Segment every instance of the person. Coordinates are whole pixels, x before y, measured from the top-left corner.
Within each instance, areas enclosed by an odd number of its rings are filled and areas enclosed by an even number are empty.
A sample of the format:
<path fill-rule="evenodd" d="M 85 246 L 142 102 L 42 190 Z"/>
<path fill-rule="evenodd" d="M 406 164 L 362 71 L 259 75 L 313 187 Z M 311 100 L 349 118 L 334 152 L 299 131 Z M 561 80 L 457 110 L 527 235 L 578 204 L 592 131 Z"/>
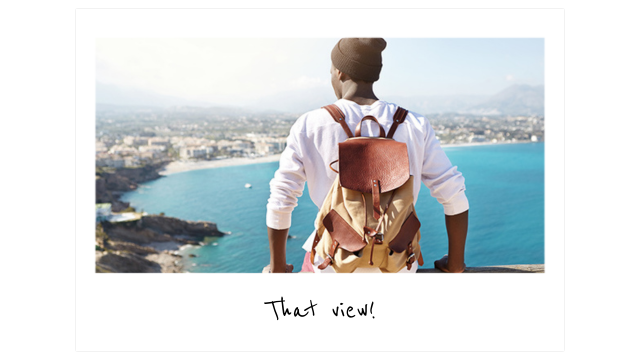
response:
<path fill-rule="evenodd" d="M 270 251 L 270 264 L 265 268 L 265 272 L 292 272 L 293 266 L 286 263 L 286 243 L 291 221 L 291 215 L 306 181 L 312 202 L 320 208 L 337 175 L 328 165 L 338 158 L 338 144 L 348 139 L 345 131 L 333 119 L 325 109 L 315 109 L 300 116 L 294 124 L 287 139 L 287 146 L 281 155 L 279 167 L 270 183 L 270 197 L 268 201 L 266 218 Z M 405 120 L 397 129 L 393 138 L 407 144 L 411 173 L 414 177 L 414 205 L 417 200 L 421 181 L 429 188 L 430 192 L 443 206 L 449 245 L 448 254 L 434 262 L 434 266 L 444 272 L 461 272 L 465 270 L 464 255 L 468 223 L 469 204 L 465 194 L 464 177 L 450 161 L 440 146 L 433 129 L 426 118 L 410 111 Z M 331 53 L 331 84 L 338 99 L 335 103 L 345 115 L 348 126 L 353 132 L 358 122 L 366 115 L 373 115 L 385 129 L 389 129 L 398 105 L 378 99 L 373 90 L 373 83 L 378 80 L 382 67 L 382 53 L 387 44 L 383 38 L 345 38 L 338 41 Z M 303 270 L 319 272 L 318 266 L 323 258 L 309 259 L 313 233 L 303 247 L 308 251 L 303 264 Z M 371 122 L 363 125 L 363 134 L 374 135 L 378 132 L 370 126 Z M 323 272 L 332 272 L 330 265 Z M 411 272 L 415 272 L 418 266 L 414 266 Z"/>

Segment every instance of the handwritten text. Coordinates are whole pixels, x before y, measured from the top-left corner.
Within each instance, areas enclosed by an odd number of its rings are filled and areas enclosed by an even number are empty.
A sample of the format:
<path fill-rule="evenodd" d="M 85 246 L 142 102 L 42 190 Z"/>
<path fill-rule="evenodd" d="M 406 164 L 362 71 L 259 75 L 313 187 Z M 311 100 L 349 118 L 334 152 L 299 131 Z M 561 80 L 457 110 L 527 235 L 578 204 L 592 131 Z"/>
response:
<path fill-rule="evenodd" d="M 313 317 L 316 315 L 316 306 L 319 305 L 311 300 L 309 302 L 310 305 L 301 310 L 299 306 L 292 309 L 286 306 L 285 303 L 284 297 L 282 297 L 278 300 L 264 302 L 265 305 L 271 305 L 271 306 L 277 321 L 281 319 L 279 318 L 293 315 L 293 317 L 305 317 L 309 315 Z M 343 317 L 347 318 L 364 317 L 371 315 L 372 320 L 376 318 L 373 315 L 373 307 L 374 303 L 373 301 L 369 304 L 365 304 L 361 307 L 345 306 L 343 302 L 331 310 L 335 317 Z"/>

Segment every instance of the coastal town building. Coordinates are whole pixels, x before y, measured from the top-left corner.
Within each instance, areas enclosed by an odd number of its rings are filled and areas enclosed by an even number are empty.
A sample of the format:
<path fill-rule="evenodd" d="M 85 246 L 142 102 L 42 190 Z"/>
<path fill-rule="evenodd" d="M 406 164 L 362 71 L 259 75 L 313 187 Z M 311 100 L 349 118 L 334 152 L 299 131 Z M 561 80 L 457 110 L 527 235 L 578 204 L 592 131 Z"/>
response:
<path fill-rule="evenodd" d="M 129 156 L 124 158 L 124 166 L 127 167 L 138 167 L 142 165 L 142 163 L 138 157 L 134 156 Z"/>
<path fill-rule="evenodd" d="M 139 146 L 138 149 L 141 152 L 164 152 L 167 148 L 167 146 L 165 145 L 142 145 L 144 146 Z"/>
<path fill-rule="evenodd" d="M 107 152 L 109 148 L 108 148 L 104 142 L 98 141 L 96 143 L 96 154 L 101 153 Z"/>
<path fill-rule="evenodd" d="M 214 148 L 210 146 L 187 146 L 189 147 L 184 147 L 180 149 L 179 154 L 181 159 L 185 160 L 192 159 L 201 159 L 210 158 L 214 152 Z"/>
<path fill-rule="evenodd" d="M 123 140 L 123 144 L 133 147 L 137 147 L 143 145 L 148 145 L 149 138 L 147 137 L 143 137 L 125 136 Z"/>
<path fill-rule="evenodd" d="M 97 203 L 96 206 L 96 223 L 108 221 L 113 223 L 130 221 L 137 220 L 148 214 L 144 212 L 142 213 L 134 212 L 112 213 L 112 204 L 108 203 Z"/>
<path fill-rule="evenodd" d="M 171 160 L 196 161 L 214 160 L 232 157 L 254 158 L 278 154 L 285 150 L 288 131 L 300 114 L 269 114 L 246 116 L 241 116 L 234 114 L 209 114 L 206 109 L 192 109 L 183 113 L 169 112 L 147 113 L 121 114 L 122 118 L 115 122 L 113 113 L 98 114 L 96 137 L 96 167 L 137 167 Z M 525 115 L 521 116 L 476 114 L 436 113 L 427 116 L 441 144 L 446 145 L 483 143 L 544 142 L 544 116 Z M 121 125 L 125 120 L 129 124 L 125 129 Z"/>
<path fill-rule="evenodd" d="M 111 214 L 111 204 L 109 203 L 98 203 L 100 204 L 96 204 L 96 222 L 107 221 Z"/>
<path fill-rule="evenodd" d="M 165 147 L 165 148 L 171 144 L 169 138 L 159 137 L 148 138 L 148 145 L 151 146 L 161 146 Z"/>
<path fill-rule="evenodd" d="M 271 143 L 261 142 L 259 142 L 255 144 L 255 152 L 260 155 L 264 155 L 273 154 L 275 151 L 275 146 Z"/>
<path fill-rule="evenodd" d="M 138 150 L 132 147 L 125 145 L 114 145 L 108 152 L 112 154 L 119 155 L 130 155 L 134 154 L 138 152 Z"/>
<path fill-rule="evenodd" d="M 272 154 L 281 153 L 285 149 L 286 145 L 286 138 L 282 137 L 282 138 L 265 137 L 260 139 L 254 143 L 255 152 L 260 155 L 268 155 Z"/>
<path fill-rule="evenodd" d="M 125 161 L 119 156 L 107 153 L 96 154 L 96 167 L 102 167 L 121 168 L 125 166 Z"/>

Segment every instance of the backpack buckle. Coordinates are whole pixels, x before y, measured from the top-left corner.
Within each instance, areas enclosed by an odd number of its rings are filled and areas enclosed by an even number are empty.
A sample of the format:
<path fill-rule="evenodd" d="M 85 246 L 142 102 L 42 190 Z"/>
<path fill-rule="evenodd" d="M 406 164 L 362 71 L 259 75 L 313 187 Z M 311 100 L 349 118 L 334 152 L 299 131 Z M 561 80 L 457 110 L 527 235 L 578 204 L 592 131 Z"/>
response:
<path fill-rule="evenodd" d="M 415 261 L 415 253 L 411 253 L 407 259 L 406 263 L 407 267 L 407 270 L 411 270 L 412 265 Z"/>
<path fill-rule="evenodd" d="M 383 244 L 384 234 L 382 233 L 365 226 L 364 228 L 364 232 L 366 236 L 368 236 L 374 240 L 375 244 Z"/>
<path fill-rule="evenodd" d="M 377 233 L 373 238 L 376 244 L 382 244 L 383 242 L 384 236 L 385 235 L 381 233 Z"/>

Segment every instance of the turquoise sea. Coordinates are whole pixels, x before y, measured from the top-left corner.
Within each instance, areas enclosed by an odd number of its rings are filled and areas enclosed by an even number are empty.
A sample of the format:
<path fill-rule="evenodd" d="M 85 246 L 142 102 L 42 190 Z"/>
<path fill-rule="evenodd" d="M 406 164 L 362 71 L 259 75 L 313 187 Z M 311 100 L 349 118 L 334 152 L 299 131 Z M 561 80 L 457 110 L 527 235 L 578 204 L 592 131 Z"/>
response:
<path fill-rule="evenodd" d="M 184 254 L 195 253 L 197 257 L 183 257 L 187 271 L 195 272 L 256 273 L 269 263 L 269 250 L 265 220 L 270 181 L 278 167 L 278 162 L 221 168 L 205 169 L 173 174 L 144 184 L 135 191 L 126 194 L 121 198 L 139 210 L 189 220 L 203 220 L 217 223 L 220 230 L 232 234 L 221 238 L 207 238 L 202 247 L 191 247 L 184 250 Z M 466 194 L 470 202 L 469 225 L 465 258 L 467 266 L 478 266 L 544 263 L 544 143 L 522 143 L 475 146 L 446 147 L 445 151 L 453 164 L 458 166 L 466 180 Z M 433 261 L 447 253 L 447 237 L 442 207 L 430 194 L 423 184 L 416 208 L 421 223 L 422 245 L 426 268 L 433 268 Z M 306 190 L 293 213 L 291 232 L 292 237 L 287 243 L 287 259 L 299 272 L 305 252 L 301 247 L 312 231 L 317 209 L 310 199 Z M 245 182 L 253 185 L 252 189 L 245 189 Z"/>

